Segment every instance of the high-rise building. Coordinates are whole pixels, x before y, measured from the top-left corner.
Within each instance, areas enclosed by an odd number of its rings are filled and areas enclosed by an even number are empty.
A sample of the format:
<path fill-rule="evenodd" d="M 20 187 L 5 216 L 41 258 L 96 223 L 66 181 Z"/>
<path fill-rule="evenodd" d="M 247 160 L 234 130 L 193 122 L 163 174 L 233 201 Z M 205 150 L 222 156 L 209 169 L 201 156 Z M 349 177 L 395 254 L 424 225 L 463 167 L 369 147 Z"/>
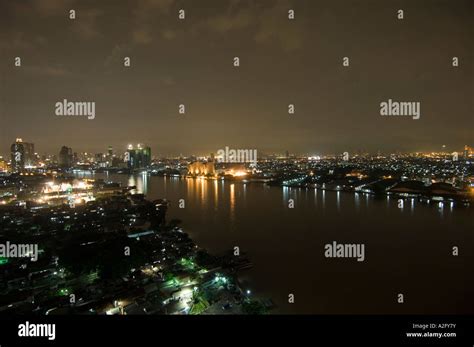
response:
<path fill-rule="evenodd" d="M 108 167 L 113 166 L 115 157 L 112 146 L 108 146 L 106 157 L 106 159 L 105 166 Z"/>
<path fill-rule="evenodd" d="M 4 158 L 0 156 L 0 173 L 3 172 L 7 172 L 8 170 L 8 166 L 6 161 L 2 159 Z"/>
<path fill-rule="evenodd" d="M 470 149 L 468 145 L 465 145 L 464 148 L 464 153 L 463 151 L 464 157 L 466 160 L 469 157 Z"/>
<path fill-rule="evenodd" d="M 136 148 L 131 145 L 128 146 L 127 157 L 127 161 L 129 169 L 140 169 L 147 168 L 151 163 L 151 147 L 145 146 L 138 144 Z"/>
<path fill-rule="evenodd" d="M 17 138 L 15 142 L 11 146 L 11 165 L 13 171 L 20 171 L 26 167 L 34 165 L 35 157 L 34 148 L 34 144 L 32 143 L 23 142 L 22 138 Z"/>
<path fill-rule="evenodd" d="M 63 145 L 59 153 L 59 166 L 62 168 L 69 168 L 72 166 L 73 162 L 73 153 L 71 148 Z"/>

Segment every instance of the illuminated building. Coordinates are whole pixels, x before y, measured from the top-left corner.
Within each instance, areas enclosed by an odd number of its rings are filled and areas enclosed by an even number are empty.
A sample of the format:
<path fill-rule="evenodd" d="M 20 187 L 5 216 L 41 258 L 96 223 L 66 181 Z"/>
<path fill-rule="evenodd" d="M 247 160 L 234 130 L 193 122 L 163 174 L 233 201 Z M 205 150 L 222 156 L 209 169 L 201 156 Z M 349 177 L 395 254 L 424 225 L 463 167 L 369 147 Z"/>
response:
<path fill-rule="evenodd" d="M 132 144 L 128 146 L 128 161 L 127 161 L 129 169 L 140 169 L 147 168 L 151 163 L 151 148 L 147 146 L 144 146 L 139 143 L 135 149 Z"/>
<path fill-rule="evenodd" d="M 108 167 L 113 166 L 115 157 L 112 146 L 108 146 L 107 153 L 104 157 L 105 161 L 102 164 L 103 167 Z"/>
<path fill-rule="evenodd" d="M 245 164 L 241 163 L 225 163 L 220 165 L 220 167 L 218 171 L 220 174 L 236 176 L 244 176 L 248 173 L 246 169 Z"/>
<path fill-rule="evenodd" d="M 188 173 L 192 175 L 215 175 L 215 166 L 213 161 L 205 162 L 196 161 L 188 165 Z"/>
<path fill-rule="evenodd" d="M 464 148 L 464 153 L 463 151 L 464 157 L 465 159 L 469 158 L 469 157 L 472 152 L 472 148 L 468 147 L 470 146 L 465 145 Z"/>
<path fill-rule="evenodd" d="M 7 172 L 8 170 L 8 166 L 6 160 L 5 162 L 1 156 L 0 158 L 0 172 Z"/>
<path fill-rule="evenodd" d="M 34 144 L 32 143 L 23 142 L 21 138 L 17 138 L 15 142 L 11 146 L 11 165 L 13 171 L 20 171 L 26 167 L 34 165 Z"/>

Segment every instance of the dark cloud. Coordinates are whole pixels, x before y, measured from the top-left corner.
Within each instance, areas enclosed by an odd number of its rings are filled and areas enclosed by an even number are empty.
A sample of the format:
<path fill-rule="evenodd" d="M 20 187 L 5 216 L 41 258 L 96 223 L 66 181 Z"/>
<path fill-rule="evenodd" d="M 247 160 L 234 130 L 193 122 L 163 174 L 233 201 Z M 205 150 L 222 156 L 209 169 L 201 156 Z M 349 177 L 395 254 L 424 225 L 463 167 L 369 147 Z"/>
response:
<path fill-rule="evenodd" d="M 56 152 L 61 145 L 67 144 L 75 150 L 102 151 L 107 144 L 123 149 L 128 142 L 146 142 L 159 154 L 206 153 L 227 146 L 257 148 L 261 151 L 286 151 L 305 153 L 323 153 L 364 149 L 374 151 L 439 149 L 444 144 L 454 150 L 473 142 L 473 3 L 467 0 L 374 1 L 258 0 L 147 0 L 129 1 L 56 0 L 52 1 L 1 1 L 0 6 L 0 72 L 2 77 L 0 85 L 0 152 L 5 154 L 16 136 L 35 142 L 39 152 Z M 97 114 L 93 121 L 54 117 L 54 103 L 64 98 L 97 102 Z M 389 119 L 379 116 L 379 103 L 387 98 L 421 102 L 421 120 Z M 399 7 L 405 9 L 405 21 L 396 20 L 396 11 Z M 288 103 L 296 104 L 296 114 L 289 117 L 287 110 Z M 460 66 L 454 69 L 450 63 L 453 56 L 460 57 Z M 187 115 L 178 115 L 177 105 L 186 104 Z M 13 64 L 15 56 L 22 57 L 22 68 L 15 68 Z M 232 66 L 232 58 L 239 56 L 242 64 L 238 69 Z M 131 57 L 132 66 L 126 69 L 122 63 L 125 56 Z M 341 67 L 344 55 L 350 57 L 350 68 Z M 178 20 L 178 9 L 186 9 L 186 20 Z M 77 18 L 71 22 L 68 17 L 70 8 L 76 10 Z M 295 9 L 295 21 L 287 20 L 289 8 Z"/>

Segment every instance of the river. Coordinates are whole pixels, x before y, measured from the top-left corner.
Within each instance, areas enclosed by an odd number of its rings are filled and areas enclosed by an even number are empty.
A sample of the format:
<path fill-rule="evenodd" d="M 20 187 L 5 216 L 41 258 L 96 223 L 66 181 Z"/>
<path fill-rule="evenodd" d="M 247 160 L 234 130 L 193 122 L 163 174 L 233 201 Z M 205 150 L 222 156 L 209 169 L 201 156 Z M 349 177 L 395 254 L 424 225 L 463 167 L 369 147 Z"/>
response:
<path fill-rule="evenodd" d="M 378 198 L 354 193 L 272 187 L 257 183 L 248 184 L 209 180 L 158 177 L 145 175 L 96 174 L 91 176 L 136 187 L 150 199 L 166 198 L 171 201 L 168 217 L 183 220 L 182 227 L 199 245 L 215 255 L 237 246 L 246 253 L 255 266 L 242 272 L 241 279 L 249 291 L 260 298 L 271 298 L 276 305 L 275 313 L 331 314 L 445 314 L 474 312 L 474 219 L 473 208 L 453 208 L 447 205 L 443 207 L 407 200 L 402 209 L 393 197 Z M 353 258 L 325 258 L 324 246 L 333 242 L 364 244 L 365 260 L 360 262 Z M 178 199 L 184 199 L 185 208 L 178 208 Z M 288 208 L 288 199 L 294 199 L 294 208 Z M 459 247 L 459 256 L 453 256 L 453 247 Z M 290 294 L 294 295 L 294 303 L 287 302 Z M 398 303 L 399 294 L 403 294 L 403 303 Z"/>

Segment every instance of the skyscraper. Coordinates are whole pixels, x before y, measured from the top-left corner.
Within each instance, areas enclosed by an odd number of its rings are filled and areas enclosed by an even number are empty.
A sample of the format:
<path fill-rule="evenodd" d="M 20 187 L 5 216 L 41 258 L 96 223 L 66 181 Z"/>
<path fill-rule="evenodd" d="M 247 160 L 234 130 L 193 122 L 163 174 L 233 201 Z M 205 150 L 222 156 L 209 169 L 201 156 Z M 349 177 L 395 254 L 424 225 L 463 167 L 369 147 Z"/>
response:
<path fill-rule="evenodd" d="M 465 159 L 468 159 L 469 155 L 469 147 L 470 146 L 466 145 L 464 146 L 464 150 L 463 154 Z"/>
<path fill-rule="evenodd" d="M 128 153 L 127 151 L 128 158 L 127 162 L 130 169 L 142 169 L 148 167 L 151 163 L 151 147 L 145 146 L 138 144 L 136 148 L 131 145 L 128 146 Z"/>
<path fill-rule="evenodd" d="M 34 165 L 34 144 L 32 143 L 23 142 L 22 138 L 17 138 L 15 142 L 11 147 L 11 165 L 13 171 L 20 171 L 26 167 Z"/>
<path fill-rule="evenodd" d="M 71 167 L 73 162 L 73 155 L 72 148 L 63 145 L 59 153 L 59 166 L 66 169 Z"/>

